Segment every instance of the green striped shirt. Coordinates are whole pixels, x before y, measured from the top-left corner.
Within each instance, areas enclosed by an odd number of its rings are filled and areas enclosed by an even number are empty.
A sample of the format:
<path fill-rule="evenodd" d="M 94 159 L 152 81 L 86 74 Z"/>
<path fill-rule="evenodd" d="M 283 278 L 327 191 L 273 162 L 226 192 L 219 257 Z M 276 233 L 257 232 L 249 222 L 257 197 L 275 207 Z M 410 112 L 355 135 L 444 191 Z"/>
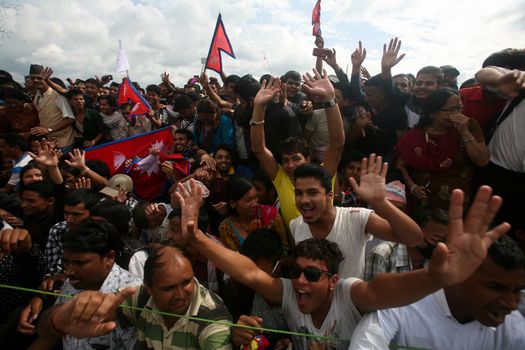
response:
<path fill-rule="evenodd" d="M 166 328 L 162 316 L 156 313 L 145 311 L 138 311 L 126 309 L 119 309 L 137 328 L 139 348 L 159 350 L 172 349 L 191 349 L 214 350 L 231 349 L 230 334 L 230 328 L 224 325 L 212 323 L 190 320 L 183 318 L 178 319 L 171 329 Z M 221 299 L 216 295 L 201 285 L 194 278 L 195 288 L 193 298 L 185 315 L 211 320 L 227 322 L 231 322 L 231 317 Z M 127 300 L 125 304 L 152 310 L 158 309 L 152 297 L 148 296 L 145 286 L 143 286 L 138 288 L 136 293 Z"/>

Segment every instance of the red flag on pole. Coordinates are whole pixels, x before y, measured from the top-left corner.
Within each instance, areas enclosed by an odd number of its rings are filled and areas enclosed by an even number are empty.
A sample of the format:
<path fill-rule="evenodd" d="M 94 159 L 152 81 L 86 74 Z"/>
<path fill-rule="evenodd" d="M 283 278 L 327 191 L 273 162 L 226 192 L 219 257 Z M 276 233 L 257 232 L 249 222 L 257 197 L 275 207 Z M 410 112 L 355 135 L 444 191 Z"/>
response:
<path fill-rule="evenodd" d="M 129 103 L 133 106 L 130 114 L 128 120 L 133 127 L 135 125 L 136 117 L 141 115 L 145 115 L 150 111 L 151 107 L 147 101 L 140 93 L 131 82 L 128 78 L 124 78 L 118 90 L 117 97 L 117 105 L 120 107 L 122 104 Z"/>
<path fill-rule="evenodd" d="M 318 0 L 312 12 L 312 26 L 313 24 L 312 35 L 315 36 L 321 36 L 321 30 L 320 25 L 321 25 L 320 21 L 321 13 L 321 0 Z"/>
<path fill-rule="evenodd" d="M 186 175 L 189 170 L 189 161 L 179 154 L 164 156 L 160 154 L 161 153 L 167 153 L 170 149 L 173 142 L 173 137 L 171 131 L 171 127 L 166 127 L 152 132 L 141 134 L 90 148 L 86 152 L 86 160 L 102 160 L 108 165 L 111 175 L 125 172 L 124 164 L 127 159 L 134 158 L 132 165 L 127 171 L 128 175 L 133 179 L 134 185 L 134 191 L 141 199 L 152 200 L 158 197 L 165 188 L 167 180 L 166 176 L 161 168 L 161 161 L 167 160 L 172 162 L 175 170 L 181 172 L 181 175 Z M 152 156 L 149 151 L 153 146 L 160 151 L 159 155 Z"/>
<path fill-rule="evenodd" d="M 206 61 L 205 69 L 210 69 L 220 74 L 222 73 L 223 69 L 222 64 L 221 51 L 227 54 L 233 58 L 236 58 L 234 53 L 223 23 L 222 20 L 221 14 L 219 13 L 211 44 Z"/>

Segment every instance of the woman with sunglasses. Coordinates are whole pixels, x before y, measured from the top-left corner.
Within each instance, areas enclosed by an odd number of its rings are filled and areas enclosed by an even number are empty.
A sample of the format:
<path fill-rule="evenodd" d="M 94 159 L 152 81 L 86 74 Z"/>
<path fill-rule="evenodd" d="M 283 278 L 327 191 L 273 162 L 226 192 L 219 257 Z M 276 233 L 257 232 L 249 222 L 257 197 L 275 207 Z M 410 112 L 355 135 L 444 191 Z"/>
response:
<path fill-rule="evenodd" d="M 401 171 L 407 187 L 412 195 L 412 205 L 416 206 L 423 205 L 437 206 L 446 210 L 450 201 L 452 190 L 457 188 L 465 191 L 465 200 L 470 201 L 470 189 L 474 166 L 484 167 L 488 162 L 489 154 L 480 125 L 474 120 L 461 113 L 462 107 L 460 98 L 456 91 L 444 87 L 431 93 L 423 103 L 423 114 L 417 126 L 409 131 L 400 141 L 397 146 L 399 157 L 396 162 L 396 167 Z"/>

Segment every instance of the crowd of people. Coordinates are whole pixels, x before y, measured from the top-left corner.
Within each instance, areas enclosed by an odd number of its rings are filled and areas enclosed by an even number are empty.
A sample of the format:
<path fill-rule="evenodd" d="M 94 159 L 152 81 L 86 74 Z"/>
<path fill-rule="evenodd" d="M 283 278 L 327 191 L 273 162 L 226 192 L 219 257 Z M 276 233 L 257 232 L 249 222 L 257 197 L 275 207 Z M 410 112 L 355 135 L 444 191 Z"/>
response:
<path fill-rule="evenodd" d="M 435 349 L 524 349 L 525 341 L 525 141 L 519 136 L 525 129 L 525 49 L 507 49 L 493 53 L 482 62 L 476 76 L 458 86 L 459 71 L 452 66 L 425 66 L 416 73 L 392 74 L 392 70 L 403 58 L 400 40 L 393 39 L 383 46 L 380 73 L 372 77 L 363 65 L 367 53 L 361 42 L 352 54 L 350 77 L 339 66 L 335 50 L 325 48 L 322 36 L 315 39 L 315 69 L 302 75 L 292 70 L 279 77 L 221 74 L 220 80 L 203 73 L 177 88 L 165 72 L 159 85 L 134 86 L 150 104 L 149 114 L 134 115 L 133 103 L 116 103 L 120 85 L 109 76 L 61 81 L 49 67 L 31 63 L 24 84 L 14 81 L 10 72 L 0 71 L 0 344 L 5 349 L 240 349 L 384 349 L 400 347 Z M 130 171 L 141 154 L 127 158 L 115 174 L 104 161 L 85 158 L 91 147 L 168 127 L 174 139 L 167 153 L 153 146 L 148 152 L 166 181 L 158 198 L 141 198 Z M 183 158 L 190 165 L 182 169 L 177 162 Z"/>

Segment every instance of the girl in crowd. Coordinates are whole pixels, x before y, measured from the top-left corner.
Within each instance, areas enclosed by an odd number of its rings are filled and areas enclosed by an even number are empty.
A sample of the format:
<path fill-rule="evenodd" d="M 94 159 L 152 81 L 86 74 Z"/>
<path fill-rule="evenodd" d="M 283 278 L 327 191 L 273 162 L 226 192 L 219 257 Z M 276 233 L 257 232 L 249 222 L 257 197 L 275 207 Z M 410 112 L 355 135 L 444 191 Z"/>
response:
<path fill-rule="evenodd" d="M 241 177 L 231 177 L 226 184 L 226 192 L 229 202 L 231 215 L 224 219 L 219 228 L 219 232 L 222 240 L 227 247 L 233 250 L 238 251 L 250 233 L 257 229 L 266 228 L 272 229 L 278 233 L 284 245 L 288 248 L 288 240 L 284 222 L 275 206 L 259 205 L 257 190 L 253 184 L 249 179 Z"/>
<path fill-rule="evenodd" d="M 431 93 L 424 102 L 422 107 L 423 113 L 419 123 L 404 136 L 397 145 L 399 157 L 396 162 L 396 167 L 401 171 L 407 187 L 413 195 L 413 205 L 432 205 L 447 210 L 452 190 L 457 188 L 464 191 L 466 204 L 470 199 L 472 174 L 475 166 L 483 167 L 488 163 L 489 155 L 480 125 L 474 120 L 461 113 L 462 107 L 460 99 L 456 91 L 449 88 L 442 88 Z"/>

